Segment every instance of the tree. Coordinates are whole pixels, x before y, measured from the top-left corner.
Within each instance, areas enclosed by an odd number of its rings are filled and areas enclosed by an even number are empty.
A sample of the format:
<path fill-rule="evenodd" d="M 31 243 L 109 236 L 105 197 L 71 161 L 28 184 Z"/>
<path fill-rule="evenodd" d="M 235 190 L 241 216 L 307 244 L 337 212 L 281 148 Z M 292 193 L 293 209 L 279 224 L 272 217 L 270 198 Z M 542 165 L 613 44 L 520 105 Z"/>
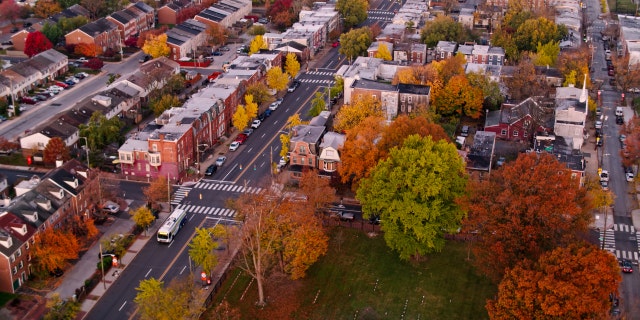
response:
<path fill-rule="evenodd" d="M 582 187 L 578 189 L 578 184 L 564 164 L 555 159 L 551 154 L 521 154 L 516 161 L 505 165 L 501 169 L 493 171 L 489 179 L 471 185 L 470 192 L 465 202 L 468 210 L 468 217 L 464 222 L 464 231 L 481 235 L 473 242 L 474 262 L 480 271 L 496 280 L 500 279 L 505 271 L 524 259 L 535 261 L 542 253 L 573 242 L 587 230 L 591 217 L 589 212 L 591 206 Z"/>
<path fill-rule="evenodd" d="M 368 16 L 368 9 L 369 5 L 368 1 L 364 0 L 338 0 L 336 4 L 336 9 L 344 19 L 344 28 L 349 29 L 352 27 L 360 24 L 366 20 Z"/>
<path fill-rule="evenodd" d="M 159 27 L 161 28 L 143 31 L 141 32 L 139 37 L 138 38 L 137 47 L 142 48 L 145 44 L 147 40 L 151 39 L 152 35 L 156 37 L 165 33 L 168 27 L 164 26 Z"/>
<path fill-rule="evenodd" d="M 535 19 L 529 19 L 523 22 L 518 28 L 513 37 L 516 45 L 520 51 L 526 51 L 535 52 L 539 43 L 546 44 L 555 41 L 560 41 L 566 32 L 566 29 L 558 28 L 554 21 L 551 21 L 543 17 Z"/>
<path fill-rule="evenodd" d="M 255 83 L 248 86 L 247 87 L 246 93 L 252 95 L 254 99 L 255 102 L 259 105 L 269 100 L 270 98 L 269 90 L 266 85 L 266 84 L 262 82 L 257 82 L 259 83 Z"/>
<path fill-rule="evenodd" d="M 610 293 L 617 293 L 621 280 L 618 263 L 613 255 L 592 245 L 581 243 L 568 245 L 569 247 L 560 247 L 550 252 L 543 254 L 537 262 L 525 260 L 507 272 L 499 287 L 497 300 L 491 300 L 486 304 L 491 319 L 607 319 L 611 308 Z"/>
<path fill-rule="evenodd" d="M 471 72 L 466 74 L 470 86 L 476 88 L 480 88 L 482 91 L 484 99 L 483 102 L 483 108 L 491 110 L 499 110 L 503 100 L 503 96 L 500 88 L 500 84 L 496 81 L 492 81 L 484 72 Z"/>
<path fill-rule="evenodd" d="M 45 320 L 60 320 L 75 319 L 77 315 L 81 308 L 80 302 L 71 299 L 63 300 L 58 292 L 52 294 L 51 298 L 48 299 L 46 303 L 47 311 L 43 318 Z"/>
<path fill-rule="evenodd" d="M 74 234 L 70 232 L 62 230 L 55 230 L 52 228 L 46 228 L 45 231 L 39 232 L 35 237 L 35 243 L 33 247 L 33 255 L 35 259 L 35 266 L 37 271 L 44 272 L 51 272 L 57 269 L 63 269 L 67 261 L 77 259 L 79 254 L 80 246 Z"/>
<path fill-rule="evenodd" d="M 101 12 L 102 11 L 104 10 L 105 6 L 105 2 L 101 0 L 80 0 L 80 4 L 89 11 L 91 20 L 92 19 L 97 18 Z"/>
<path fill-rule="evenodd" d="M 385 42 L 379 42 L 378 45 L 378 50 L 375 55 L 375 59 L 376 58 L 382 59 L 388 61 L 392 60 L 391 52 L 389 50 Z"/>
<path fill-rule="evenodd" d="M 452 41 L 458 43 L 464 42 L 468 40 L 468 36 L 464 28 L 461 23 L 454 21 L 451 17 L 444 15 L 439 15 L 434 19 L 426 22 L 421 32 L 421 42 L 425 43 L 430 48 L 434 47 L 440 41 Z"/>
<path fill-rule="evenodd" d="M 354 59 L 358 56 L 365 55 L 368 49 L 372 42 L 372 37 L 370 29 L 367 27 L 363 27 L 358 29 L 354 29 L 340 36 L 340 44 L 339 53 L 345 55 L 350 61 Z"/>
<path fill-rule="evenodd" d="M 545 44 L 538 43 L 536 52 L 537 52 L 534 56 L 533 61 L 534 65 L 539 66 L 555 66 L 558 56 L 560 52 L 559 41 L 553 41 Z"/>
<path fill-rule="evenodd" d="M 160 202 L 169 202 L 169 194 L 168 196 L 169 188 L 167 178 L 163 176 L 160 176 L 154 180 L 150 183 L 149 187 L 143 188 L 143 192 L 147 199 L 147 202 L 154 205 Z"/>
<path fill-rule="evenodd" d="M 346 140 L 341 151 L 341 164 L 337 169 L 343 183 L 352 183 L 353 189 L 357 190 L 360 180 L 369 176 L 371 171 L 374 169 L 381 157 L 377 142 L 379 141 L 385 126 L 384 122 L 384 118 L 377 116 L 371 116 L 366 118 L 357 125 L 347 130 L 346 131 Z"/>
<path fill-rule="evenodd" d="M 163 94 L 160 98 L 152 100 L 150 103 L 150 107 L 153 111 L 155 116 L 159 116 L 165 111 L 170 109 L 173 107 L 179 107 L 181 104 L 177 96 L 170 94 Z"/>
<path fill-rule="evenodd" d="M 253 25 L 248 31 L 247 33 L 250 35 L 256 36 L 257 35 L 263 35 L 268 32 L 267 31 L 266 27 L 263 25 Z"/>
<path fill-rule="evenodd" d="M 295 53 L 288 53 L 286 57 L 285 68 L 286 73 L 292 78 L 296 78 L 295 77 L 298 73 L 300 69 L 300 64 L 297 59 L 297 57 Z"/>
<path fill-rule="evenodd" d="M 47 38 L 44 34 L 39 31 L 35 31 L 29 33 L 26 38 L 25 43 L 25 47 L 24 52 L 28 57 L 32 57 L 37 54 L 43 52 L 52 48 L 53 46 L 51 42 Z"/>
<path fill-rule="evenodd" d="M 465 68 L 466 60 L 463 54 L 459 53 L 454 56 L 440 61 L 432 62 L 432 66 L 437 72 L 440 81 L 443 86 L 448 84 L 451 79 L 456 76 L 465 76 Z M 436 79 L 428 79 L 433 81 Z M 426 82 L 429 83 L 429 81 Z"/>
<path fill-rule="evenodd" d="M 210 275 L 211 275 L 218 262 L 217 257 L 214 251 L 219 245 L 212 239 L 213 229 L 209 228 L 196 228 L 196 233 L 189 245 L 189 255 L 196 266 L 201 266 L 203 271 Z"/>
<path fill-rule="evenodd" d="M 523 100 L 531 96 L 541 95 L 546 85 L 539 82 L 536 76 L 534 64 L 527 60 L 522 60 L 516 67 L 512 76 L 505 78 L 504 81 L 509 93 L 508 97 L 515 100 Z"/>
<path fill-rule="evenodd" d="M 357 125 L 366 118 L 370 116 L 375 116 L 382 117 L 383 113 L 380 102 L 369 95 L 364 95 L 361 97 L 357 97 L 352 100 L 350 105 L 344 105 L 338 112 L 335 118 L 334 125 L 334 129 L 338 131 L 345 131 L 352 128 Z"/>
<path fill-rule="evenodd" d="M 101 52 L 101 48 L 96 45 L 92 43 L 80 43 L 76 45 L 74 49 L 74 53 L 80 55 L 88 57 L 97 57 Z"/>
<path fill-rule="evenodd" d="M 165 302 L 169 302 L 166 297 L 167 293 L 164 289 L 164 282 L 158 280 L 154 278 L 148 278 L 150 279 L 141 280 L 138 287 L 136 288 L 137 294 L 133 301 L 139 306 L 140 314 L 142 319 L 160 319 L 169 318 L 169 315 L 165 313 Z"/>
<path fill-rule="evenodd" d="M 65 230 L 67 230 L 75 235 L 77 239 L 82 240 L 86 240 L 80 242 L 85 242 L 99 234 L 99 231 L 96 227 L 92 218 L 82 218 L 78 215 L 74 215 L 69 218 L 65 227 Z"/>
<path fill-rule="evenodd" d="M 241 131 L 245 129 L 249 123 L 251 119 L 247 113 L 246 108 L 242 105 L 238 105 L 234 114 L 233 113 L 232 121 L 233 125 L 237 130 Z"/>
<path fill-rule="evenodd" d="M 284 158 L 288 158 L 289 151 L 290 135 L 284 134 L 280 134 L 280 138 L 281 146 L 280 156 Z"/>
<path fill-rule="evenodd" d="M 34 13 L 37 17 L 45 19 L 54 15 L 62 11 L 61 7 L 56 1 L 52 0 L 40 0 L 35 3 L 34 9 Z"/>
<path fill-rule="evenodd" d="M 157 36 L 153 35 L 149 35 L 148 39 L 144 43 L 142 47 L 143 52 L 151 56 L 155 59 L 162 56 L 168 56 L 170 52 L 170 48 L 167 44 L 167 34 L 161 34 Z"/>
<path fill-rule="evenodd" d="M 330 186 L 330 180 L 319 176 L 315 170 L 307 170 L 302 173 L 299 184 L 301 193 L 307 197 L 307 204 L 314 209 L 312 213 L 317 213 L 328 205 L 334 202 L 336 197 L 335 194 L 336 193 L 335 189 Z"/>
<path fill-rule="evenodd" d="M 49 140 L 43 151 L 43 157 L 44 162 L 49 164 L 54 163 L 58 160 L 68 161 L 71 158 L 68 149 L 63 140 L 59 137 L 54 137 Z"/>
<path fill-rule="evenodd" d="M 324 109 L 325 111 L 326 103 L 326 99 L 325 95 L 321 92 L 316 92 L 311 102 L 311 108 L 308 113 L 309 116 L 312 117 L 318 116 Z"/>
<path fill-rule="evenodd" d="M 68 18 L 65 17 L 60 19 L 57 24 L 60 29 L 62 30 L 63 34 L 63 35 L 80 27 L 88 23 L 89 21 L 88 17 L 84 16 L 78 16 L 74 17 Z"/>
<path fill-rule="evenodd" d="M 262 35 L 256 35 L 251 41 L 248 54 L 251 55 L 258 52 L 262 49 L 266 49 L 266 44 L 264 40 Z"/>
<path fill-rule="evenodd" d="M 109 119 L 103 114 L 97 111 L 92 114 L 92 115 L 87 124 L 83 124 L 79 126 L 81 137 L 86 137 L 91 150 L 96 150 L 101 149 L 105 146 L 114 142 L 118 142 L 121 138 L 120 131 L 124 124 L 116 117 Z"/>
<path fill-rule="evenodd" d="M 612 63 L 614 67 L 616 84 L 618 84 L 622 89 L 622 91 L 627 91 L 631 88 L 636 88 L 640 87 L 640 68 L 636 65 L 633 64 L 629 65 L 629 54 L 622 57 L 618 57 L 617 55 L 613 55 Z"/>
<path fill-rule="evenodd" d="M 266 78 L 268 87 L 274 90 L 278 91 L 283 90 L 287 87 L 288 81 L 288 77 L 286 73 L 283 73 L 281 68 L 275 67 L 270 69 L 267 72 Z"/>
<path fill-rule="evenodd" d="M 101 70 L 104 65 L 103 61 L 101 59 L 97 58 L 90 58 L 89 61 L 84 64 L 84 66 L 93 70 Z"/>
<path fill-rule="evenodd" d="M 465 115 L 475 119 L 479 118 L 482 114 L 483 100 L 483 94 L 481 89 L 476 87 L 472 87 L 465 76 L 464 75 L 454 76 L 434 98 L 433 106 L 438 114 L 443 116 L 460 115 Z"/>
<path fill-rule="evenodd" d="M 387 245 L 398 252 L 401 259 L 406 259 L 441 250 L 445 243 L 444 234 L 456 232 L 465 213 L 456 202 L 466 191 L 465 162 L 460 158 L 454 145 L 445 140 L 434 142 L 432 138 L 412 135 L 405 140 L 401 148 L 392 149 L 388 158 L 380 162 L 373 170 L 368 178 L 362 179 L 355 198 L 361 201 L 363 216 L 379 216 L 383 222 L 381 225 Z"/>
<path fill-rule="evenodd" d="M 426 85 L 430 83 L 440 82 L 439 77 L 438 70 L 434 66 L 435 61 L 430 64 L 422 66 L 410 66 L 406 68 L 399 69 L 394 77 L 392 83 L 395 84 L 401 83 L 406 84 L 411 84 Z M 432 91 L 435 90 L 432 85 Z"/>
<path fill-rule="evenodd" d="M 0 4 L 0 18 L 3 20 L 12 22 L 11 23 L 11 24 L 15 24 L 16 20 L 20 17 L 20 8 L 15 1 L 16 0 L 6 0 L 1 3 Z"/>
<path fill-rule="evenodd" d="M 64 32 L 59 28 L 57 24 L 53 23 L 48 22 L 50 21 L 45 21 L 41 30 L 41 31 L 45 36 L 51 43 L 58 43 L 63 36 L 64 36 Z"/>
<path fill-rule="evenodd" d="M 146 206 L 142 206 L 129 213 L 131 216 L 137 227 L 145 230 L 145 234 L 148 227 L 152 224 L 155 219 L 150 209 Z"/>
<path fill-rule="evenodd" d="M 421 137 L 431 137 L 434 142 L 441 140 L 450 141 L 449 137 L 442 127 L 435 123 L 430 122 L 426 118 L 421 116 L 411 117 L 404 115 L 400 115 L 392 122 L 384 128 L 381 138 L 377 144 L 383 158 L 387 157 L 391 149 L 397 146 L 401 146 L 407 137 L 417 134 Z"/>
<path fill-rule="evenodd" d="M 630 166 L 636 164 L 640 156 L 640 118 L 634 116 L 630 121 L 624 124 L 620 133 L 626 135 L 626 138 L 624 142 L 625 146 L 620 152 L 622 158 L 622 162 L 624 166 Z"/>
<path fill-rule="evenodd" d="M 254 100 L 252 95 L 248 94 L 246 94 L 244 98 L 245 98 L 245 109 L 246 113 L 250 120 L 256 117 L 258 113 L 258 104 L 253 101 Z"/>

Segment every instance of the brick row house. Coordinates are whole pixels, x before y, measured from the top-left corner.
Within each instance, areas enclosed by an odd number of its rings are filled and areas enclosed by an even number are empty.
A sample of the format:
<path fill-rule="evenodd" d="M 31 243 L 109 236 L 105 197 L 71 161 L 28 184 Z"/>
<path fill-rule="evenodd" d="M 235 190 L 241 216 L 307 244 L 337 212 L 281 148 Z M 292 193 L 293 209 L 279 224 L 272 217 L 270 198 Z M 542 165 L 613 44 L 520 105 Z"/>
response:
<path fill-rule="evenodd" d="M 9 206 L 0 209 L 0 291 L 14 293 L 24 284 L 33 271 L 32 267 L 33 259 L 32 253 L 36 235 L 49 228 L 58 229 L 64 227 L 70 217 L 78 216 L 84 219 L 90 217 L 93 211 L 92 204 L 99 200 L 96 198 L 98 186 L 93 172 L 76 160 L 72 160 L 51 171 L 41 178 L 35 176 L 31 179 L 19 183 L 16 187 L 16 197 Z"/>
<path fill-rule="evenodd" d="M 231 28 L 235 23 L 251 13 L 252 9 L 252 2 L 244 0 L 222 0 L 203 10 L 194 17 L 194 19 L 206 24 L 210 26 L 217 25 L 227 28 Z"/>
<path fill-rule="evenodd" d="M 186 57 L 189 58 L 197 58 L 194 55 L 198 47 L 204 45 L 208 41 L 207 25 L 194 19 L 189 19 L 166 31 L 167 39 L 167 44 L 170 49 L 170 57 L 174 60 L 179 60 Z"/>
<path fill-rule="evenodd" d="M 435 51 L 435 57 L 438 61 L 447 59 L 454 56 L 459 53 L 464 55 L 467 63 L 473 63 L 493 65 L 504 65 L 505 53 L 504 48 L 484 45 L 470 44 L 462 44 L 460 45 L 455 42 L 447 41 L 439 41 L 436 46 Z"/>
<path fill-rule="evenodd" d="M 554 106 L 553 101 L 547 101 L 539 97 L 530 97 L 516 104 L 512 103 L 504 103 L 500 110 L 491 111 L 487 112 L 485 119 L 484 130 L 495 133 L 497 138 L 504 140 L 529 142 L 534 138 L 536 134 L 549 133 L 553 131 L 554 115 Z"/>
<path fill-rule="evenodd" d="M 195 3 L 191 1 L 183 0 L 175 0 L 169 2 L 158 8 L 156 13 L 157 17 L 158 24 L 163 25 L 176 25 L 181 23 L 188 19 L 194 18 L 192 16 L 185 16 L 185 12 L 189 11 L 189 9 L 195 7 Z"/>
<path fill-rule="evenodd" d="M 105 18 L 115 24 L 116 24 L 120 32 L 120 37 L 121 41 L 125 41 L 127 39 L 138 36 L 143 31 L 153 29 L 155 25 L 155 14 L 154 9 L 143 2 L 135 2 L 124 9 L 113 13 Z"/>
<path fill-rule="evenodd" d="M 58 76 L 65 73 L 68 69 L 68 60 L 67 56 L 53 49 L 49 49 L 34 56 L 29 59 L 15 64 L 0 72 L 0 97 L 11 97 L 12 95 L 17 98 L 24 96 L 29 90 L 33 90 L 39 85 L 43 85 L 49 81 L 53 81 Z"/>
<path fill-rule="evenodd" d="M 79 44 L 83 43 L 88 44 L 92 44 L 104 52 L 110 49 L 115 50 L 119 50 L 121 43 L 121 34 L 117 24 L 105 18 L 101 18 L 97 20 L 84 25 L 66 34 L 65 37 L 66 44 Z M 123 42 L 126 39 L 122 39 Z"/>

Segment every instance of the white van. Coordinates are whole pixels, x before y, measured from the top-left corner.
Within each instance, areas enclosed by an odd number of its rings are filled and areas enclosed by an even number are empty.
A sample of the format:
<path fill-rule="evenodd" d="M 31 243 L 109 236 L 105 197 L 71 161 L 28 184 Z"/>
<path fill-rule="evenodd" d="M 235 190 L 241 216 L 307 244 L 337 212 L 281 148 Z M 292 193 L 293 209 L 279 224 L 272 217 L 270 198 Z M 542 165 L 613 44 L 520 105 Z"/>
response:
<path fill-rule="evenodd" d="M 623 107 L 619 106 L 617 106 L 615 111 L 615 115 L 619 117 L 619 116 L 623 116 Z"/>

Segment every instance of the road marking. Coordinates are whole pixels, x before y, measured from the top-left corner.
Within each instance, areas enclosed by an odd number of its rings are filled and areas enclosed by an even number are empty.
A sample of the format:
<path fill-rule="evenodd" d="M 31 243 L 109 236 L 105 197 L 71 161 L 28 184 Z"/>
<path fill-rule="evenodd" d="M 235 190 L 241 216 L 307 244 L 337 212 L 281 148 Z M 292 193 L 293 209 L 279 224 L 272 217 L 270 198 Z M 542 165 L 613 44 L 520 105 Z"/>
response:
<path fill-rule="evenodd" d="M 183 267 L 179 274 L 182 275 L 185 270 L 187 267 L 188 266 L 183 266 Z"/>
<path fill-rule="evenodd" d="M 260 137 L 263 138 L 267 135 L 264 133 L 262 133 L 264 134 Z"/>
<path fill-rule="evenodd" d="M 125 301 L 118 310 L 119 311 L 121 311 L 124 307 L 126 305 L 127 301 Z"/>
<path fill-rule="evenodd" d="M 245 151 L 250 153 L 251 152 L 253 148 L 248 148 L 250 149 L 247 150 Z"/>
<path fill-rule="evenodd" d="M 145 277 L 149 277 L 148 276 L 152 270 L 153 269 L 149 269 L 147 273 L 146 273 L 144 277 L 147 278 Z"/>

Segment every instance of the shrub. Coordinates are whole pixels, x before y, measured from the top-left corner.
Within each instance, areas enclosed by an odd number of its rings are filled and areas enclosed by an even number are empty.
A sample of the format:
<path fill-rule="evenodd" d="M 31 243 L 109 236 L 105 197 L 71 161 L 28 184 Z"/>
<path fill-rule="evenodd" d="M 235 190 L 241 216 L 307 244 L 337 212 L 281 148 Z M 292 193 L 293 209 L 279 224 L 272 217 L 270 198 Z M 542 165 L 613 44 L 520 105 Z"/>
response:
<path fill-rule="evenodd" d="M 84 66 L 93 70 L 101 70 L 104 65 L 103 61 L 101 59 L 97 58 L 93 58 L 86 62 Z"/>

